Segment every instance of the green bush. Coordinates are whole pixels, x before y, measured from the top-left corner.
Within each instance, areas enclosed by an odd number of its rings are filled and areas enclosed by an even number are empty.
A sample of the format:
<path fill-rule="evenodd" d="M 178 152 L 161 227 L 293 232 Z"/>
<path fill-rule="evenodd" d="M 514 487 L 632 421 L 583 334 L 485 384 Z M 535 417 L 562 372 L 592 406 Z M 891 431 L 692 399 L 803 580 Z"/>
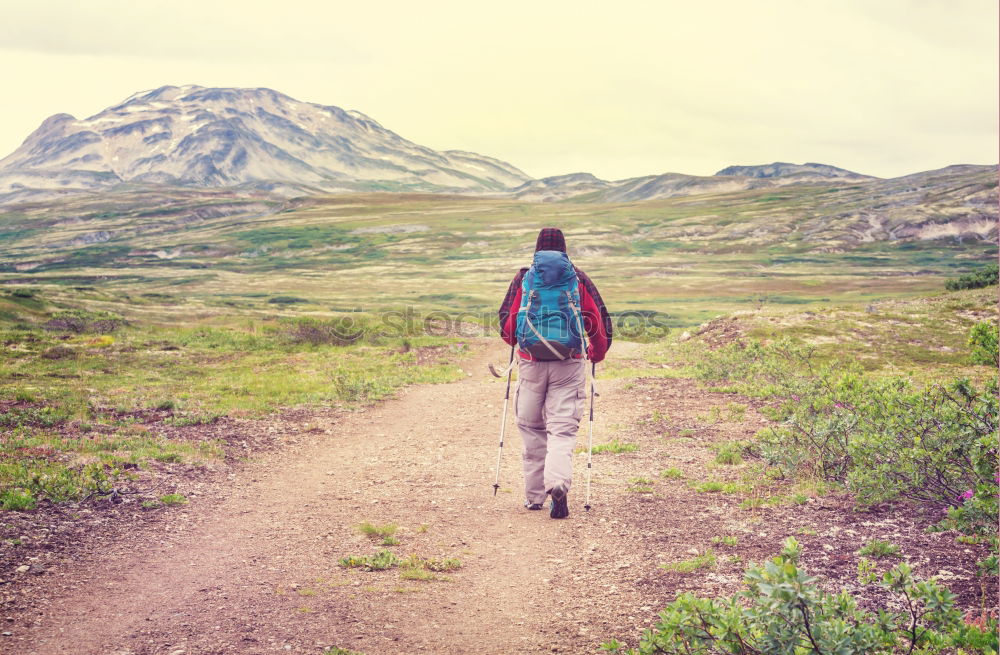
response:
<path fill-rule="evenodd" d="M 991 471 L 997 460 L 996 432 L 998 407 L 996 378 L 979 388 L 962 379 L 946 385 L 917 385 L 903 377 L 871 377 L 853 363 L 815 364 L 808 350 L 786 341 L 765 346 L 752 341 L 744 350 L 734 345 L 708 354 L 696 367 L 701 378 L 729 380 L 745 393 L 779 399 L 783 404 L 770 416 L 781 423 L 758 433 L 761 457 L 791 473 L 804 471 L 847 484 L 863 505 L 905 497 L 947 508 L 959 494 L 979 484 L 997 486 Z"/>
<path fill-rule="evenodd" d="M 308 303 L 309 301 L 302 298 L 291 296 L 277 296 L 267 299 L 268 304 L 275 304 L 288 305 L 293 304 Z"/>
<path fill-rule="evenodd" d="M 751 566 L 744 575 L 748 589 L 729 598 L 707 599 L 684 593 L 662 611 L 656 627 L 643 633 L 637 649 L 624 650 L 616 640 L 603 645 L 604 650 L 639 655 L 867 655 L 961 653 L 997 653 L 996 620 L 991 620 L 982 628 L 964 623 L 952 593 L 934 581 L 917 581 L 906 564 L 898 565 L 883 576 L 880 585 L 900 602 L 901 611 L 879 610 L 876 614 L 860 608 L 852 595 L 845 591 L 835 594 L 826 593 L 798 565 L 800 549 L 794 538 L 787 538 L 782 554 L 761 566 Z"/>
<path fill-rule="evenodd" d="M 760 432 L 762 455 L 772 463 L 790 469 L 811 469 L 830 479 L 845 482 L 863 505 L 902 498 L 948 506 L 959 493 L 984 481 L 970 462 L 996 461 L 997 387 L 995 380 L 978 390 L 962 379 L 947 386 L 933 385 L 917 389 L 904 378 L 873 379 L 847 374 L 826 377 L 827 387 L 807 400 L 788 404 L 784 424 Z"/>
<path fill-rule="evenodd" d="M 23 511 L 34 509 L 36 505 L 36 501 L 30 491 L 19 489 L 9 489 L 0 491 L 0 510 Z"/>
<path fill-rule="evenodd" d="M 80 468 L 70 468 L 62 464 L 41 459 L 24 458 L 0 461 L 0 481 L 6 488 L 0 491 L 0 509 L 12 509 L 16 510 L 33 509 L 38 500 L 43 499 L 56 503 L 78 500 L 94 494 L 104 494 L 110 492 L 115 481 L 122 473 L 118 467 L 95 461 Z"/>
<path fill-rule="evenodd" d="M 981 322 L 972 327 L 968 341 L 968 345 L 971 349 L 970 358 L 970 363 L 975 364 L 989 365 L 995 367 L 1000 366 L 1000 354 L 998 354 L 998 340 L 1000 340 L 1000 331 L 996 322 Z"/>
<path fill-rule="evenodd" d="M 972 273 L 966 274 L 954 279 L 950 279 L 946 280 L 945 285 L 946 289 L 950 291 L 981 288 L 992 285 L 997 285 L 1000 278 L 1000 267 L 996 264 L 992 264 Z"/>
<path fill-rule="evenodd" d="M 981 389 L 960 378 L 948 384 L 918 385 L 903 377 L 868 377 L 855 362 L 816 364 L 809 350 L 786 340 L 765 346 L 753 341 L 744 348 L 735 344 L 703 354 L 695 369 L 703 380 L 724 380 L 743 393 L 780 400 L 781 406 L 766 411 L 779 424 L 758 433 L 761 457 L 788 474 L 803 473 L 846 484 L 861 505 L 904 498 L 931 505 L 947 513 L 938 529 L 952 529 L 993 544 L 993 554 L 979 563 L 984 575 L 997 569 L 998 455 L 998 381 L 992 376 Z"/>

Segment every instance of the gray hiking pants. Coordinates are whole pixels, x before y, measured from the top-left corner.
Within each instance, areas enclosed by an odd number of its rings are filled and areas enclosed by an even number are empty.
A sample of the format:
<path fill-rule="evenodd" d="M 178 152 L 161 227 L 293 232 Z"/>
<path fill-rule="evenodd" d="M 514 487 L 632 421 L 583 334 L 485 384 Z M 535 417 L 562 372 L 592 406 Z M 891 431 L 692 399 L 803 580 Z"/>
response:
<path fill-rule="evenodd" d="M 515 416 L 523 442 L 523 464 L 526 498 L 529 503 L 545 503 L 547 491 L 562 482 L 569 490 L 572 477 L 572 462 L 577 430 L 583 413 L 586 381 L 585 359 L 573 359 L 558 361 L 529 361 L 521 359 L 519 363 L 518 382 L 515 395 Z"/>

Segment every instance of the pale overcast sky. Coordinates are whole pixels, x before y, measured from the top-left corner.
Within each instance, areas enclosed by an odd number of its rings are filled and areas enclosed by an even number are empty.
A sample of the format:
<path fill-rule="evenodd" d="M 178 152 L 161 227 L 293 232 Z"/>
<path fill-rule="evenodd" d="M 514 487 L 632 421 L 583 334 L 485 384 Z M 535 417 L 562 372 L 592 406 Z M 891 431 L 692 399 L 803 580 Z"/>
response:
<path fill-rule="evenodd" d="M 200 0 L 0 0 L 0 65 L 4 74 L 0 158 L 13 150 L 47 117 L 60 111 L 86 118 L 138 91 L 168 84 L 273 88 L 301 100 L 360 110 L 407 139 L 433 148 L 470 150 L 506 160 L 535 177 L 582 171 L 611 179 L 666 172 L 711 174 L 727 165 L 816 161 L 886 178 L 959 163 L 998 163 L 998 3 L 994 0 L 663 0 L 422 1 Z"/>

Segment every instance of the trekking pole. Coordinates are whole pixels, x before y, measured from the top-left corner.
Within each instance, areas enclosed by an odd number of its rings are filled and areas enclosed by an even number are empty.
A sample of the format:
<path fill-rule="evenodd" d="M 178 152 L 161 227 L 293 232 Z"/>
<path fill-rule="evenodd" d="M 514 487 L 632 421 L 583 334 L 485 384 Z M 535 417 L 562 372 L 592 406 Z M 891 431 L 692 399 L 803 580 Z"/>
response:
<path fill-rule="evenodd" d="M 588 445 L 587 478 L 586 487 L 585 510 L 588 511 L 592 508 L 590 502 L 591 486 L 592 458 L 594 415 L 595 384 L 594 380 L 596 372 L 596 363 L 591 362 L 591 374 L 590 378 L 591 386 L 589 416 Z"/>
<path fill-rule="evenodd" d="M 500 487 L 499 482 L 500 468 L 503 448 L 510 387 L 513 366 L 514 350 L 514 345 L 511 346 L 510 357 L 507 372 L 507 379 L 501 426 L 500 427 L 500 437 L 496 468 L 495 481 L 493 485 L 494 493 L 495 497 Z"/>

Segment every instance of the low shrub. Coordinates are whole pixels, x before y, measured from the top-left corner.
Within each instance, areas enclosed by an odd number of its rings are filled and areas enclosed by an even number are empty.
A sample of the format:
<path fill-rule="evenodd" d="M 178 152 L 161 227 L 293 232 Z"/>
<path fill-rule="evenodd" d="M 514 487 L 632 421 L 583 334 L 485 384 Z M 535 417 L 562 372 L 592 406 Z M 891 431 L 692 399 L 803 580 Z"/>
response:
<path fill-rule="evenodd" d="M 310 302 L 307 300 L 302 298 L 291 296 L 275 296 L 268 299 L 267 302 L 271 304 L 287 305 L 305 303 Z"/>
<path fill-rule="evenodd" d="M 955 595 L 936 582 L 915 579 L 909 566 L 900 564 L 883 575 L 880 584 L 904 610 L 879 610 L 877 614 L 861 609 L 852 595 L 845 591 L 834 594 L 824 592 L 799 565 L 800 547 L 794 538 L 786 539 L 782 553 L 761 566 L 751 566 L 745 573 L 746 590 L 728 598 L 701 598 L 687 592 L 663 609 L 654 628 L 644 631 L 637 649 L 626 649 L 616 640 L 603 645 L 604 650 L 632 655 L 797 655 L 809 653 L 819 655 L 891 655 L 909 653 L 932 655 L 940 653 L 995 653 L 997 649 L 996 619 L 987 619 L 982 626 L 965 623 L 959 610 L 955 608 Z"/>
<path fill-rule="evenodd" d="M 36 500 L 30 491 L 22 489 L 9 489 L 0 492 L 0 510 L 23 511 L 34 509 L 36 505 Z"/>
<path fill-rule="evenodd" d="M 363 317 L 347 316 L 333 319 L 320 319 L 309 317 L 301 317 L 282 320 L 279 325 L 278 331 L 282 338 L 289 343 L 294 344 L 325 345 L 335 345 L 339 346 L 348 345 L 364 339 L 369 332 L 370 326 Z"/>
<path fill-rule="evenodd" d="M 971 328 L 967 344 L 970 348 L 970 363 L 977 365 L 989 365 L 995 368 L 1000 366 L 1000 352 L 998 352 L 998 340 L 1000 340 L 1000 330 L 995 322 L 980 322 Z"/>
<path fill-rule="evenodd" d="M 107 334 L 113 332 L 126 325 L 125 318 L 109 312 L 90 311 L 75 309 L 55 313 L 43 326 L 46 330 L 59 332 Z"/>
<path fill-rule="evenodd" d="M 904 378 L 869 379 L 850 374 L 825 378 L 829 386 L 806 401 L 789 404 L 783 424 L 760 432 L 761 452 L 770 462 L 788 468 L 813 469 L 828 479 L 845 482 L 863 505 L 903 498 L 947 507 L 960 493 L 981 483 L 993 483 L 993 476 L 977 473 L 977 464 L 996 463 L 997 387 L 995 379 L 978 389 L 962 379 L 946 385 L 915 386 Z"/>
<path fill-rule="evenodd" d="M 919 385 L 904 377 L 869 377 L 854 363 L 833 362 L 817 365 L 808 349 L 784 340 L 765 346 L 753 341 L 744 348 L 733 345 L 705 354 L 695 367 L 701 379 L 728 381 L 744 393 L 776 399 L 781 403 L 769 416 L 780 423 L 758 433 L 761 457 L 788 472 L 805 472 L 846 484 L 863 505 L 903 498 L 934 504 L 942 508 L 950 506 L 958 495 L 983 483 L 997 492 L 993 471 L 997 461 L 998 389 L 995 377 L 979 388 L 960 378 L 947 384 Z"/>
<path fill-rule="evenodd" d="M 997 285 L 1000 278 L 1000 268 L 996 263 L 982 268 L 980 270 L 951 279 L 946 280 L 945 285 L 946 289 L 950 291 L 981 288 L 992 285 Z"/>

